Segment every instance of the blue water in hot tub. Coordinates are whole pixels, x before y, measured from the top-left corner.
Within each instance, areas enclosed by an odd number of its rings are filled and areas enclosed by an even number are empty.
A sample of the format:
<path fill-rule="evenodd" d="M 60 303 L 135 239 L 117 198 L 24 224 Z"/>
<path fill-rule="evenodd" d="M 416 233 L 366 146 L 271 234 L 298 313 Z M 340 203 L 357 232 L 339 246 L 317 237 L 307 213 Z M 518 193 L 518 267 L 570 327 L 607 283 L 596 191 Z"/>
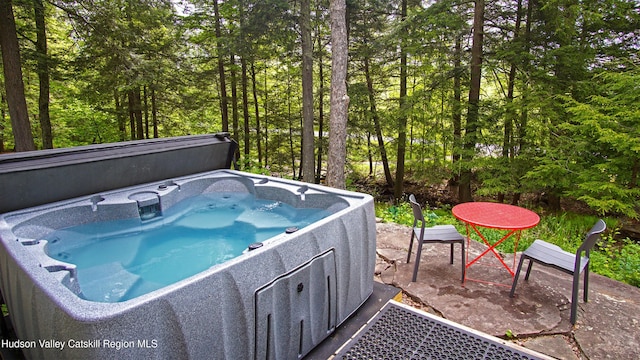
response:
<path fill-rule="evenodd" d="M 263 241 L 293 227 L 301 228 L 330 215 L 326 210 L 310 208 L 295 208 L 279 201 L 255 199 L 252 194 L 232 193 L 212 193 L 186 199 L 163 212 L 162 216 L 146 221 L 131 219 L 86 224 L 58 230 L 43 238 L 48 241 L 45 250 L 51 258 L 77 265 L 77 279 L 84 299 L 101 302 L 119 302 L 128 300 L 182 280 L 242 254 L 250 244 Z"/>

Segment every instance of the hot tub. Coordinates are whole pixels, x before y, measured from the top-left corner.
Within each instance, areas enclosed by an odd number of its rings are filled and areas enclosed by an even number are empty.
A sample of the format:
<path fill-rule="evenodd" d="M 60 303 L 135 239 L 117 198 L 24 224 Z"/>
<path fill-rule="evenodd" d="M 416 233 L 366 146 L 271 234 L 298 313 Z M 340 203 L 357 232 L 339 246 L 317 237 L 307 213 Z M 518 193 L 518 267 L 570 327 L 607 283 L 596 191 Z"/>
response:
<path fill-rule="evenodd" d="M 216 170 L 122 188 L 7 213 L 0 216 L 0 284 L 15 332 L 20 340 L 2 345 L 20 348 L 28 358 L 138 359 L 142 358 L 241 359 L 296 359 L 303 356 L 324 339 L 366 300 L 373 290 L 373 276 L 375 260 L 375 218 L 372 196 L 299 182 L 229 170 Z M 210 195 L 218 193 L 249 194 L 258 199 L 277 201 L 297 209 L 312 208 L 326 211 L 325 217 L 306 226 L 287 229 L 263 240 L 232 258 L 164 286 L 122 297 L 139 279 L 124 268 L 111 264 L 105 269 L 116 277 L 123 273 L 122 280 L 112 281 L 125 289 L 109 299 L 89 296 L 90 290 L 79 280 L 82 269 L 70 259 L 48 255 L 65 253 L 51 243 L 58 240 L 52 233 L 75 226 L 125 220 L 140 228 L 170 226 L 172 209 L 197 195 Z M 124 256 L 134 257 L 141 251 L 137 240 L 124 240 L 117 243 Z M 238 222 L 238 232 L 247 233 L 266 225 Z"/>

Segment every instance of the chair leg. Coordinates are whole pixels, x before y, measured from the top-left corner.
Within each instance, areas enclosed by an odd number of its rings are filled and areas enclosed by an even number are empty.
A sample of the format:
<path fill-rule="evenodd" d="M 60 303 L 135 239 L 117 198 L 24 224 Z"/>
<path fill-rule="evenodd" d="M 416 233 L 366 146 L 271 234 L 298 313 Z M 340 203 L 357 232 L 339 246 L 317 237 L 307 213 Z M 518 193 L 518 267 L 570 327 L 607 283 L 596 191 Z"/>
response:
<path fill-rule="evenodd" d="M 423 243 L 422 241 L 418 241 L 416 257 L 414 268 L 413 276 L 412 278 L 412 282 L 416 282 L 419 266 L 421 254 L 422 247 Z"/>
<path fill-rule="evenodd" d="M 407 264 L 410 263 L 410 259 L 412 250 L 413 243 L 415 235 L 415 233 L 413 229 L 412 228 L 412 233 L 409 247 L 407 259 Z"/>
<path fill-rule="evenodd" d="M 571 309 L 570 321 L 573 326 L 576 322 L 578 301 L 579 283 L 580 274 L 578 272 L 574 272 L 572 292 Z"/>
<path fill-rule="evenodd" d="M 451 243 L 450 246 L 450 264 L 453 264 L 454 246 L 454 243 Z"/>
<path fill-rule="evenodd" d="M 464 284 L 466 268 L 465 257 L 465 245 L 463 240 L 460 244 L 461 244 L 461 269 L 462 271 L 461 280 Z"/>
<path fill-rule="evenodd" d="M 584 277 L 583 281 L 584 283 L 583 296 L 583 300 L 585 303 L 588 302 L 588 292 L 589 272 L 589 264 L 587 264 L 584 270 Z"/>
<path fill-rule="evenodd" d="M 532 267 L 533 263 L 533 260 L 531 259 L 529 259 L 529 263 L 527 269 L 525 279 L 525 281 L 528 281 Z"/>
<path fill-rule="evenodd" d="M 517 269 L 516 273 L 515 273 L 512 285 L 509 296 L 513 298 L 514 297 L 515 289 L 516 288 L 519 276 L 525 257 L 521 255 L 521 256 Z M 531 264 L 531 260 L 529 260 L 529 268 Z"/>

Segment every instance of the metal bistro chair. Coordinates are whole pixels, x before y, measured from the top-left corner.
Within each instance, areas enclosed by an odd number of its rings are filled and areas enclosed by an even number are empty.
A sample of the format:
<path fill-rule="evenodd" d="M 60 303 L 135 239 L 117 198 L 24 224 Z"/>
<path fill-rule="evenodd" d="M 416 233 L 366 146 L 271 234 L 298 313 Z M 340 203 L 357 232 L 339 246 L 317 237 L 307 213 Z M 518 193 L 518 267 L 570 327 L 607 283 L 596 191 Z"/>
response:
<path fill-rule="evenodd" d="M 529 260 L 525 280 L 528 280 L 533 263 L 534 262 L 560 270 L 573 276 L 573 281 L 570 320 L 571 324 L 575 324 L 577 316 L 577 311 L 580 273 L 584 271 L 584 279 L 583 300 L 587 303 L 588 293 L 589 259 L 590 251 L 607 227 L 603 220 L 598 220 L 587 234 L 585 240 L 574 254 L 565 251 L 556 245 L 551 244 L 541 240 L 537 240 L 522 253 L 510 292 L 510 297 L 513 297 L 522 265 L 525 259 Z M 585 256 L 581 256 L 584 251 Z"/>
<path fill-rule="evenodd" d="M 450 244 L 451 248 L 450 253 L 450 263 L 453 264 L 454 244 L 457 243 L 461 244 L 461 266 L 462 272 L 460 281 L 464 281 L 465 271 L 465 238 L 456 229 L 453 225 L 439 225 L 427 228 L 425 226 L 426 223 L 420 206 L 416 201 L 415 196 L 411 193 L 409 200 L 412 206 L 414 217 L 413 229 L 408 252 L 407 263 L 411 262 L 410 261 L 414 238 L 417 238 L 418 243 L 414 270 L 413 275 L 412 282 L 416 282 L 422 249 L 423 243 L 431 243 Z M 418 222 L 421 222 L 421 226 L 417 228 Z"/>

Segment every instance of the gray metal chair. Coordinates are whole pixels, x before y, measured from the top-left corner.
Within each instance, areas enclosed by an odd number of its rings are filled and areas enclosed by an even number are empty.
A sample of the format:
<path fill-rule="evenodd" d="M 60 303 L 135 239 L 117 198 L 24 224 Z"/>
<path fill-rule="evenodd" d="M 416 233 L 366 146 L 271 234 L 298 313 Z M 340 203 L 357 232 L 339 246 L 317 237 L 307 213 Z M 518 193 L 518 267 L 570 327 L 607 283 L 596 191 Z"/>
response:
<path fill-rule="evenodd" d="M 528 280 L 533 263 L 534 262 L 560 270 L 573 276 L 573 281 L 570 318 L 571 324 L 575 324 L 577 316 L 577 310 L 580 273 L 584 272 L 584 281 L 583 298 L 584 302 L 588 302 L 588 289 L 589 259 L 590 251 L 607 227 L 603 220 L 598 220 L 587 234 L 585 240 L 574 254 L 565 251 L 556 245 L 551 244 L 541 240 L 537 240 L 522 253 L 517 270 L 515 274 L 509 297 L 513 297 L 523 263 L 525 259 L 529 260 L 525 280 Z"/>
<path fill-rule="evenodd" d="M 461 281 L 464 281 L 465 271 L 465 237 L 459 233 L 453 225 L 439 225 L 427 228 L 425 220 L 420 206 L 416 201 L 415 196 L 411 193 L 409 200 L 412 206 L 414 216 L 413 229 L 408 252 L 407 263 L 411 262 L 410 261 L 414 238 L 417 238 L 418 244 L 412 282 L 416 282 L 422 249 L 423 243 L 433 243 L 450 244 L 451 248 L 450 253 L 450 263 L 453 264 L 454 244 L 457 243 L 461 244 L 461 268 L 462 270 Z M 418 222 L 422 223 L 418 228 Z"/>

